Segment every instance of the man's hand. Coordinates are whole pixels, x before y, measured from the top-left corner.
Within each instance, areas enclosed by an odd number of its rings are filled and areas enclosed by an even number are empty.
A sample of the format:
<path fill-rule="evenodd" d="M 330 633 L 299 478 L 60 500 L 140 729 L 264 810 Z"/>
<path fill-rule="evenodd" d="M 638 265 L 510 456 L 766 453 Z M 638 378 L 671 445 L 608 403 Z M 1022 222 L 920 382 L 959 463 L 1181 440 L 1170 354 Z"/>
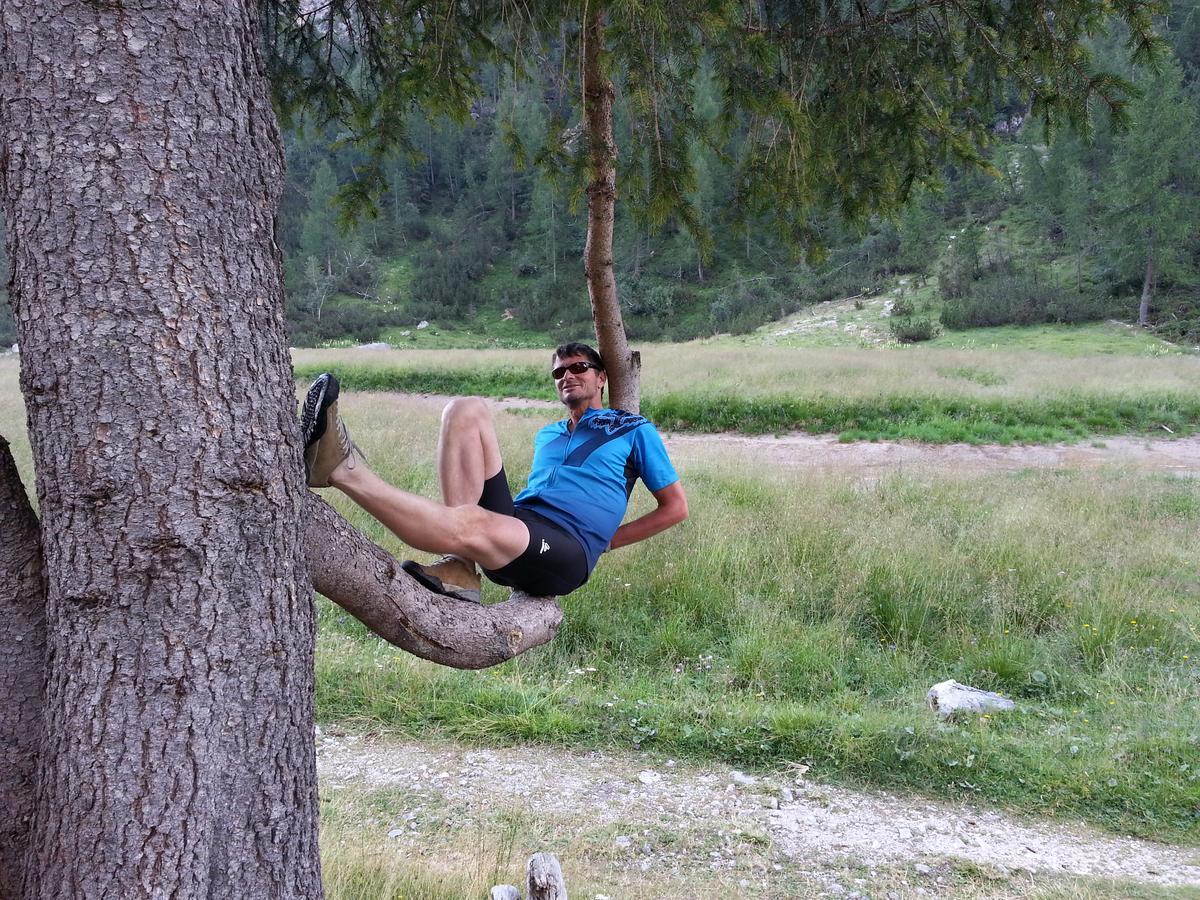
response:
<path fill-rule="evenodd" d="M 608 549 L 611 550 L 643 540 L 661 532 L 687 519 L 689 514 L 687 501 L 681 482 L 677 481 L 659 490 L 652 492 L 658 504 L 656 509 L 636 519 L 621 526 L 614 535 Z"/>

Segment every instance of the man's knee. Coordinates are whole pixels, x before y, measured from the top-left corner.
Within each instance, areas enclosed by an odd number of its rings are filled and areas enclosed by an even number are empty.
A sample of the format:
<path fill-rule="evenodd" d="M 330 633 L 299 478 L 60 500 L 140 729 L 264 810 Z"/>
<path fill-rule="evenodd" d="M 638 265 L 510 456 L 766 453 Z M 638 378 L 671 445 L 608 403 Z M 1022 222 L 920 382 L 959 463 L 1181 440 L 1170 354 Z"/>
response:
<path fill-rule="evenodd" d="M 490 421 L 491 415 L 489 407 L 483 398 L 473 397 L 456 397 L 449 401 L 444 408 L 442 414 L 442 428 L 461 427 L 467 424 L 477 424 Z"/>
<path fill-rule="evenodd" d="M 494 545 L 495 537 L 491 532 L 490 527 L 495 518 L 493 514 L 476 505 L 449 506 L 446 513 L 451 537 L 455 545 L 452 551 L 473 558 L 483 551 L 490 549 Z"/>

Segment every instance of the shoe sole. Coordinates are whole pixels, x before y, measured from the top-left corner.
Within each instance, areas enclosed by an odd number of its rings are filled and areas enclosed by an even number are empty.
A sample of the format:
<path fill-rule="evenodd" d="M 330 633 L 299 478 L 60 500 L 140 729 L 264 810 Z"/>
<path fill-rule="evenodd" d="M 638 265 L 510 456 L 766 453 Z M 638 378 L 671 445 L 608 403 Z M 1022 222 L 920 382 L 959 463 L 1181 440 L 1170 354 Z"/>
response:
<path fill-rule="evenodd" d="M 322 373 L 311 385 L 306 395 L 301 414 L 301 423 L 304 446 L 306 450 L 316 444 L 325 433 L 327 420 L 326 411 L 339 397 L 339 385 L 337 379 L 330 373 Z"/>
<path fill-rule="evenodd" d="M 480 592 L 476 590 L 447 588 L 440 579 L 425 572 L 420 564 L 412 560 L 405 560 L 401 565 L 402 569 L 428 590 L 434 593 L 473 603 L 481 603 Z"/>

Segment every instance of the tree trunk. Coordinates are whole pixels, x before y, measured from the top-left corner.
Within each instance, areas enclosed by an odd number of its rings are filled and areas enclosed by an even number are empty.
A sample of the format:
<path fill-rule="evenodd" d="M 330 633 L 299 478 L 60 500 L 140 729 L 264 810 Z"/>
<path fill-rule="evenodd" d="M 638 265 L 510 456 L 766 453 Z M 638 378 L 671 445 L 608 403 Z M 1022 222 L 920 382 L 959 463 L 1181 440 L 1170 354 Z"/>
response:
<path fill-rule="evenodd" d="M 588 227 L 584 259 L 586 275 L 599 351 L 604 359 L 608 374 L 609 405 L 636 413 L 640 407 L 640 354 L 630 350 L 623 323 L 613 268 L 613 231 L 616 197 L 616 166 L 617 150 L 614 139 L 612 109 L 615 90 L 603 67 L 604 13 L 599 9 L 585 23 L 583 46 L 583 101 L 590 179 L 586 192 L 588 197 Z"/>
<path fill-rule="evenodd" d="M 45 581 L 38 524 L 5 440 L 0 436 L 0 521 L 3 525 L 3 538 L 0 542 L 0 810 L 0 900 L 18 898 L 35 799 L 34 776 L 43 723 L 43 689 L 45 673 Z"/>
<path fill-rule="evenodd" d="M 1154 263 L 1153 248 L 1148 253 L 1144 277 L 1143 288 L 1139 304 L 1138 319 L 1138 325 L 1144 327 L 1149 325 L 1149 315 L 1150 305 L 1153 297 L 1154 281 Z"/>
<path fill-rule="evenodd" d="M 320 897 L 313 715 L 313 610 L 304 561 L 300 515 L 304 498 L 294 391 L 282 318 L 281 258 L 274 238 L 284 159 L 258 48 L 254 3 L 208 0 L 189 6 L 150 0 L 136 4 L 57 0 L 5 0 L 0 15 L 0 126 L 4 134 L 0 179 L 7 218 L 12 290 L 40 509 L 47 585 L 45 728 L 24 891 L 25 898 Z"/>

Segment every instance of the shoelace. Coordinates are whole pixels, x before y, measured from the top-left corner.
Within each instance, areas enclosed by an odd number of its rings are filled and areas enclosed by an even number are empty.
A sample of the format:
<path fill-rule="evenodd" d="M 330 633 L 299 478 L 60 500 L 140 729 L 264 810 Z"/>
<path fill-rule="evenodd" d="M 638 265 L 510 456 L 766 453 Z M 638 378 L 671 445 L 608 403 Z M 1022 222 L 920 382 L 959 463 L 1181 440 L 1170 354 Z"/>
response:
<path fill-rule="evenodd" d="M 430 564 L 430 568 L 447 564 L 456 563 L 473 574 L 477 574 L 476 565 L 472 562 L 468 562 L 459 557 L 452 554 L 446 554 L 439 558 L 434 563 Z"/>
<path fill-rule="evenodd" d="M 348 430 L 340 416 L 336 418 L 339 446 L 345 460 L 348 469 L 354 469 L 356 465 L 355 458 L 356 454 L 360 456 L 365 460 L 366 456 L 350 437 Z"/>

